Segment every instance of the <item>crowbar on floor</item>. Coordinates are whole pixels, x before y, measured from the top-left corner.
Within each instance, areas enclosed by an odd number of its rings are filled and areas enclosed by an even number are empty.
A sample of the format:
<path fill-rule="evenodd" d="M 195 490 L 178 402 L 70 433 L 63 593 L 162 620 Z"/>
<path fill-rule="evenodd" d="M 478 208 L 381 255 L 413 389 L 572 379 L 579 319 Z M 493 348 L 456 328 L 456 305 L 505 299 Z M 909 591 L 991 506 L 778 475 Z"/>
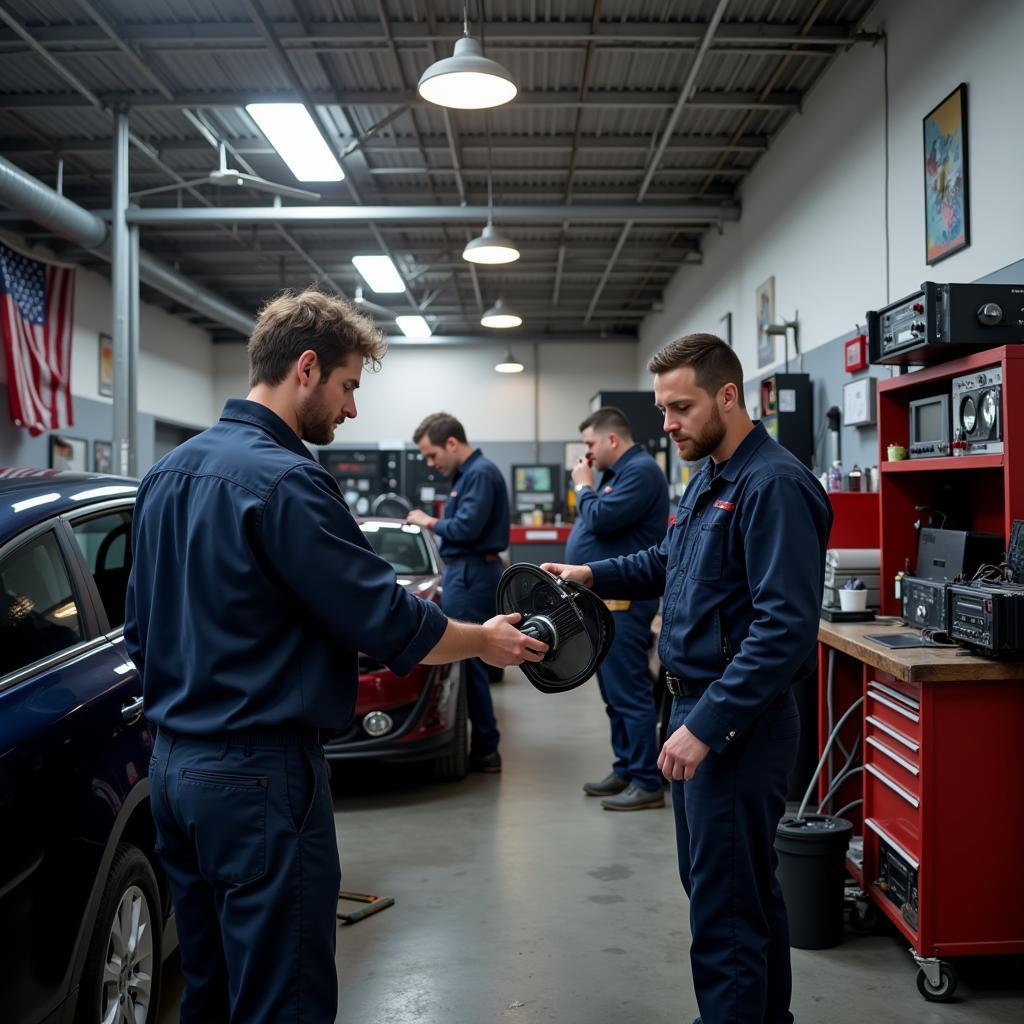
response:
<path fill-rule="evenodd" d="M 335 916 L 346 926 L 354 924 L 393 905 L 395 901 L 394 897 L 373 895 L 341 890 L 339 894 L 339 901 L 344 900 L 366 904 L 361 908 L 349 914 L 338 912 Z"/>

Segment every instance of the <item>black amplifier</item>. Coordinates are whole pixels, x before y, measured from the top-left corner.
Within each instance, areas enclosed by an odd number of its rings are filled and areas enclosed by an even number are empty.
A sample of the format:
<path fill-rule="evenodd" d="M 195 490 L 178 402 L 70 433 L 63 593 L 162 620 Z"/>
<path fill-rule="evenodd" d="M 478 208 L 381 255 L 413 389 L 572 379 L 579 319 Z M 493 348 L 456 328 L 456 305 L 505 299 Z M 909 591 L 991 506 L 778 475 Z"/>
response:
<path fill-rule="evenodd" d="M 945 632 L 947 627 L 947 582 L 905 575 L 901 582 L 901 594 L 902 618 L 907 625 Z"/>
<path fill-rule="evenodd" d="M 876 884 L 883 894 L 899 911 L 907 922 L 915 929 L 917 929 L 919 908 L 918 901 L 918 875 L 917 868 L 885 841 L 879 837 L 878 844 L 878 877 Z"/>
<path fill-rule="evenodd" d="M 964 284 L 924 282 L 919 291 L 879 310 L 867 312 L 869 347 L 869 359 L 872 364 L 930 364 L 944 361 L 966 352 L 1024 341 L 1024 286 L 1000 284 Z"/>
<path fill-rule="evenodd" d="M 1018 654 L 1024 651 L 1024 586 L 1007 583 L 987 583 L 979 581 L 971 584 L 948 584 L 948 633 L 951 639 L 984 655 L 995 657 Z"/>

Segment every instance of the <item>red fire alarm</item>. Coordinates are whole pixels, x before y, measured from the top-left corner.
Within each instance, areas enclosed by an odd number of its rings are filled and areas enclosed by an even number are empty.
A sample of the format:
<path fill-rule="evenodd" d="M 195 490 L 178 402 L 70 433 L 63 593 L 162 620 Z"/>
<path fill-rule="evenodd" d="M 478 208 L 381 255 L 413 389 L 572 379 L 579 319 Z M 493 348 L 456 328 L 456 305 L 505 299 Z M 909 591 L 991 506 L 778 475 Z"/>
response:
<path fill-rule="evenodd" d="M 865 369 L 868 365 L 867 350 L 867 339 L 865 335 L 861 334 L 844 342 L 844 362 L 846 372 L 851 373 Z"/>

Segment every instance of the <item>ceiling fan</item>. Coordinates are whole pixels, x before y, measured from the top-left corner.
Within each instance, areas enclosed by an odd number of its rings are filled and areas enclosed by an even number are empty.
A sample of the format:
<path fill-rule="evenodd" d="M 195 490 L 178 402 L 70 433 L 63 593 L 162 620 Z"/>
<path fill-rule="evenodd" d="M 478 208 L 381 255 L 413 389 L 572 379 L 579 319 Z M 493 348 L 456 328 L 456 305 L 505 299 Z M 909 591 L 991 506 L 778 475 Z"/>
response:
<path fill-rule="evenodd" d="M 227 166 L 226 148 L 223 142 L 218 145 L 219 153 L 219 167 L 203 177 L 148 189 L 132 193 L 131 197 L 135 199 L 160 193 L 208 184 L 220 187 L 243 187 L 274 194 L 281 197 L 317 201 L 322 197 L 318 193 L 274 182 L 253 174 L 242 172 Z"/>

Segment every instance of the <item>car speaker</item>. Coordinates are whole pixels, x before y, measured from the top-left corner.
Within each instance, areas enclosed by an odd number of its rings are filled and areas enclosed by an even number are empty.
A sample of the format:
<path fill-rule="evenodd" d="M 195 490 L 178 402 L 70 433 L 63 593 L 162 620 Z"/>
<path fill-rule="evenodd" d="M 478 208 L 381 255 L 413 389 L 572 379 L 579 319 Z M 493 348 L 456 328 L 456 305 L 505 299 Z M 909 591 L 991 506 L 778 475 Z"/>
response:
<path fill-rule="evenodd" d="M 402 495 L 394 492 L 387 492 L 377 496 L 372 502 L 370 508 L 370 514 L 383 517 L 404 519 L 412 508 L 411 502 Z"/>
<path fill-rule="evenodd" d="M 535 688 L 548 694 L 574 689 L 590 678 L 606 655 L 614 636 L 613 618 L 603 601 L 589 590 L 572 581 L 555 577 L 534 565 L 522 563 L 510 566 L 503 573 L 497 586 L 497 611 L 502 614 L 519 613 L 522 617 L 518 627 L 520 631 L 549 645 L 549 650 L 541 662 L 524 662 L 519 666 Z"/>

